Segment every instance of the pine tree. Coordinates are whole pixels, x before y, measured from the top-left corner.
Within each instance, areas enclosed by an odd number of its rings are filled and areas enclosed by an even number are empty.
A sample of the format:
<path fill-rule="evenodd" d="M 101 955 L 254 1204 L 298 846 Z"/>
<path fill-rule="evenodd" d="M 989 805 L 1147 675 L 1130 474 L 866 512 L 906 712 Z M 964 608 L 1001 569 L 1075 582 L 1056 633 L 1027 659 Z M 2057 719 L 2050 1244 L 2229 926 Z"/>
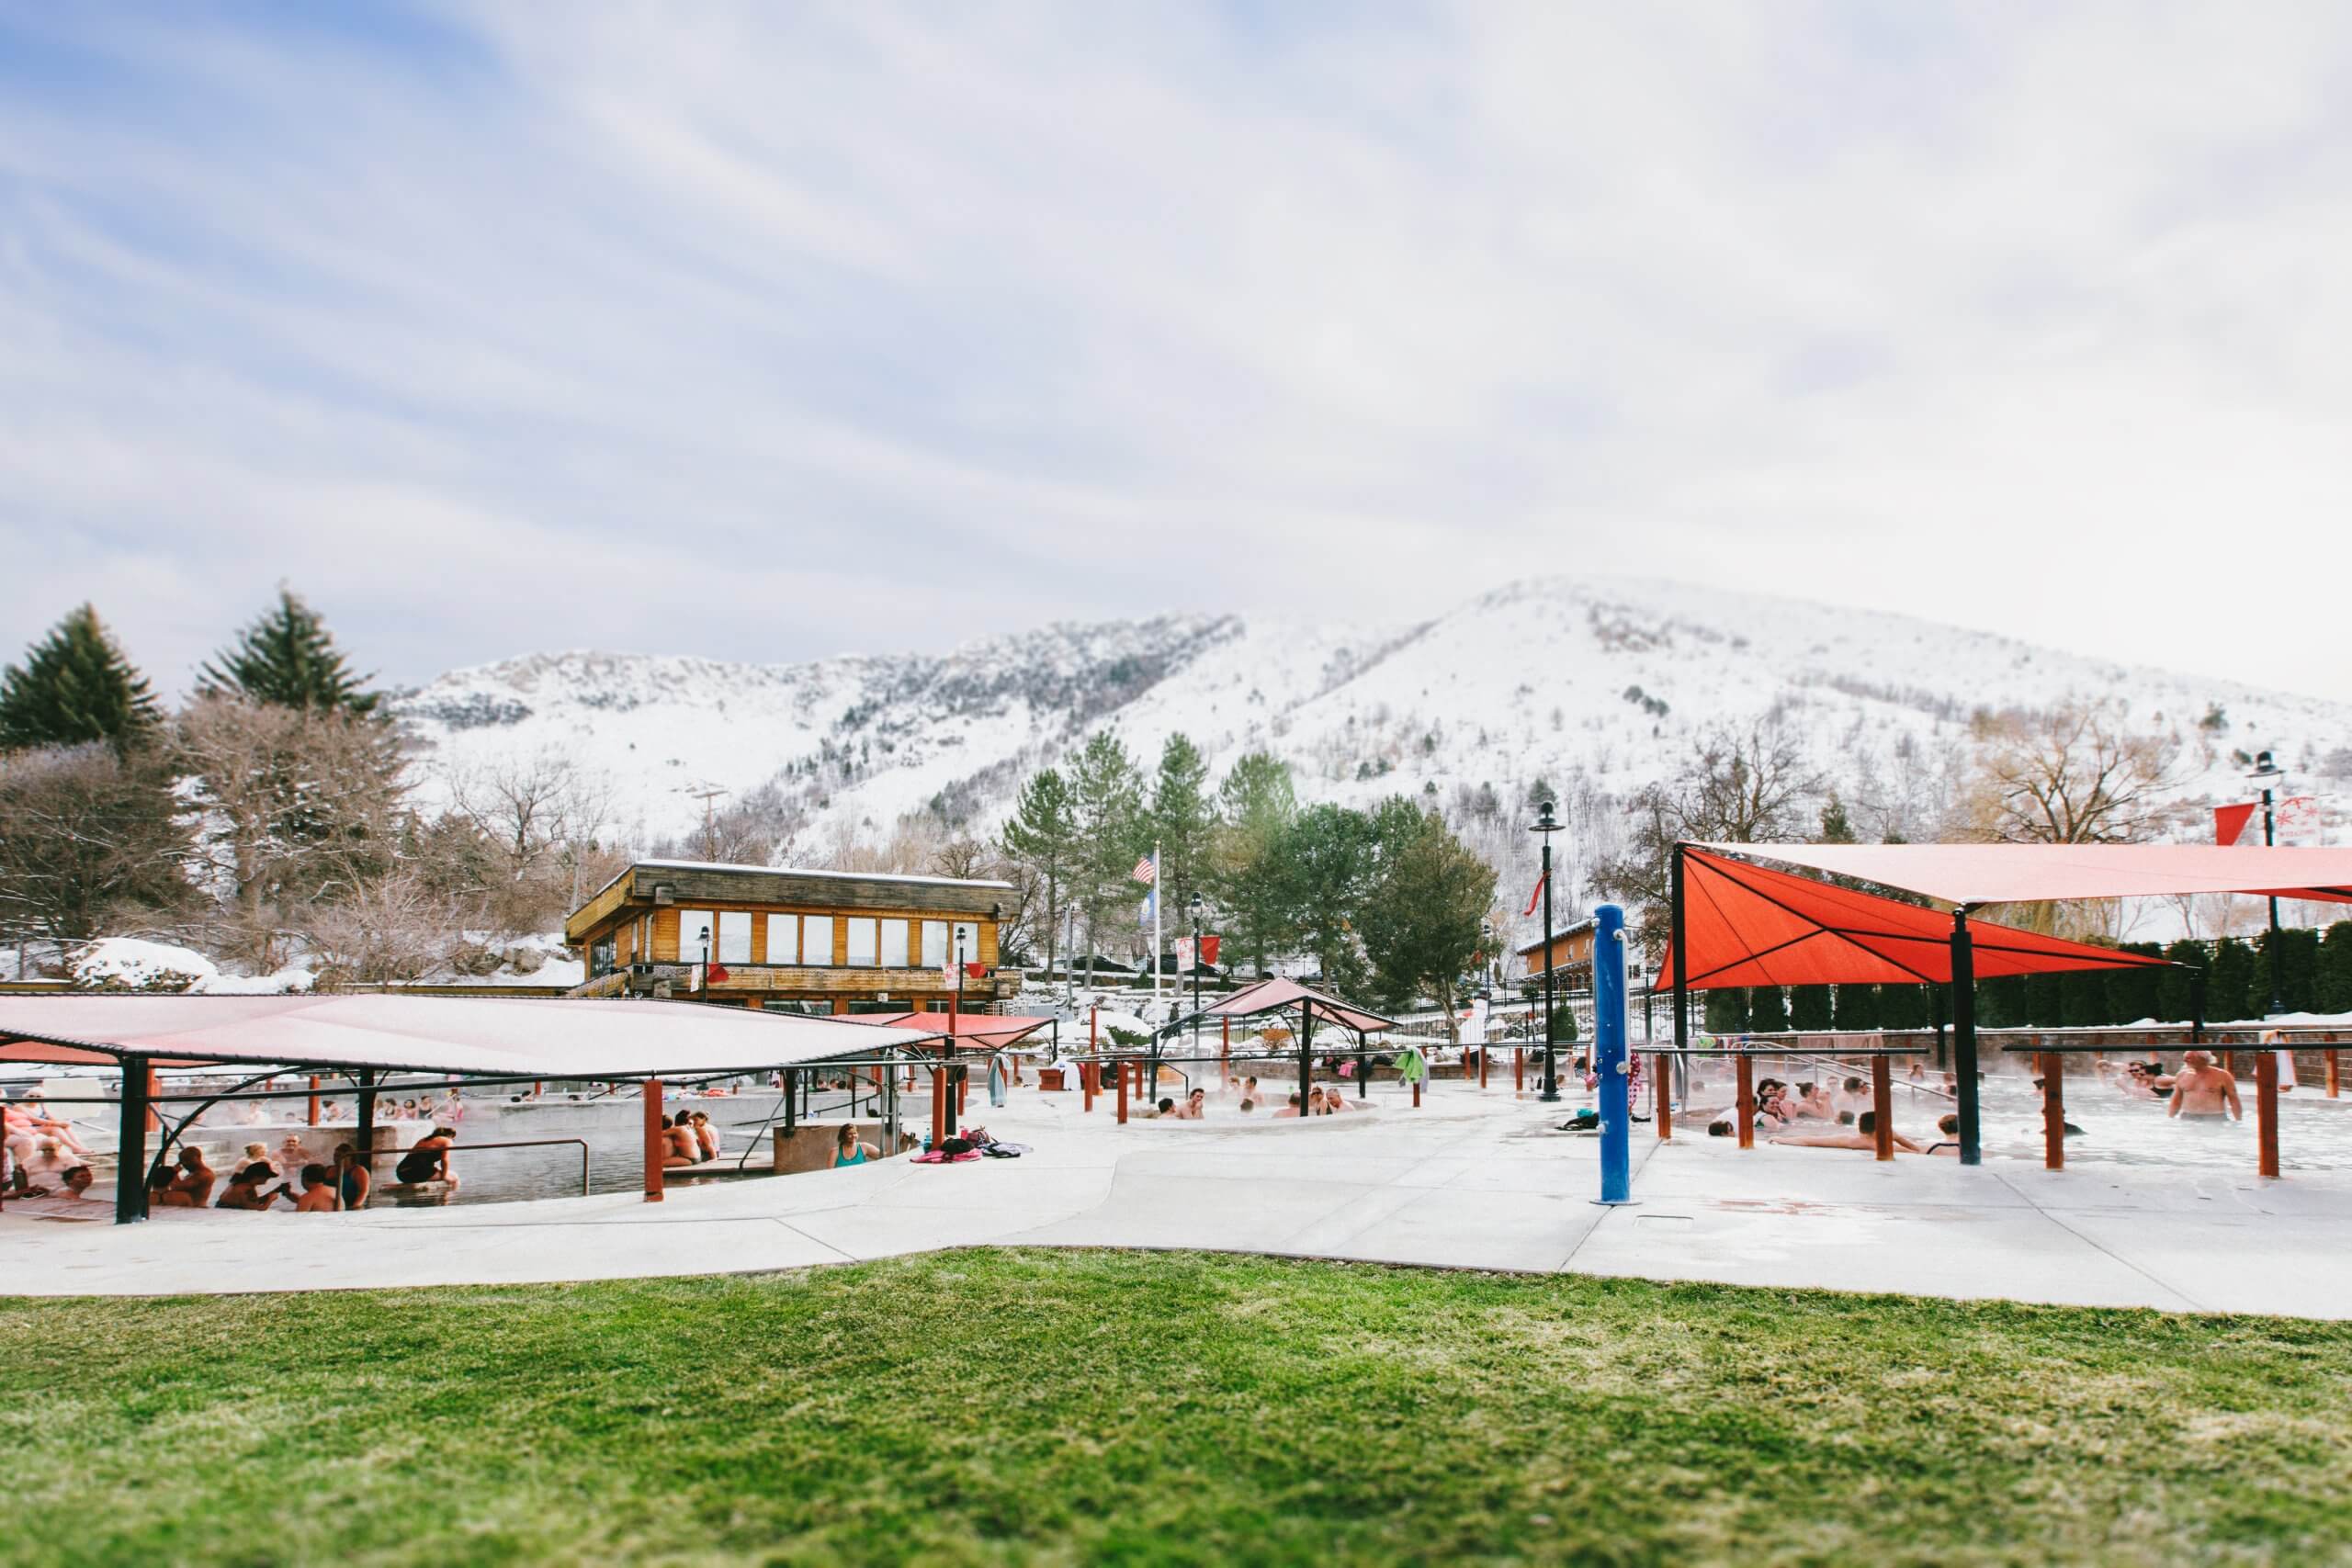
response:
<path fill-rule="evenodd" d="M 86 604 L 68 613 L 45 638 L 29 648 L 23 666 L 10 665 L 0 675 L 0 750 L 104 741 L 121 750 L 156 729 L 161 715 L 147 681 L 130 662 L 101 624 L 92 605 Z"/>
<path fill-rule="evenodd" d="M 1459 1043 L 1453 1022 L 1457 986 L 1480 945 L 1482 920 L 1494 900 L 1495 871 L 1462 842 L 1440 816 L 1432 813 L 1419 818 L 1408 839 L 1386 863 L 1363 905 L 1358 925 L 1375 980 L 1374 999 L 1384 1005 L 1407 1006 L 1423 995 L 1431 996 L 1449 1019 L 1449 1042 Z"/>
<path fill-rule="evenodd" d="M 1837 987 L 1834 1003 L 1835 1027 L 1841 1032 L 1869 1032 L 1883 1028 L 1879 987 L 1871 985 L 1841 985 Z"/>
<path fill-rule="evenodd" d="M 2201 944 L 2194 941 L 2184 939 L 2176 941 L 2162 951 L 2170 966 L 2157 973 L 2155 1017 L 2166 1022 L 2184 1022 L 2191 1019 L 2198 975 L 2208 968 L 2211 957 Z"/>
<path fill-rule="evenodd" d="M 1833 1027 L 1833 1000 L 1830 987 L 1826 986 L 1797 986 L 1789 988 L 1790 1026 L 1796 1031 L 1807 1032 L 1826 1032 Z"/>
<path fill-rule="evenodd" d="M 2264 1003 L 2255 998 L 2253 987 L 2256 964 L 2253 951 L 2245 942 L 2227 936 L 2215 942 L 2207 980 L 2205 1021 L 2210 1023 L 2245 1021 L 2260 1016 Z"/>
<path fill-rule="evenodd" d="M 237 641 L 200 668 L 199 690 L 206 694 L 235 695 L 261 704 L 321 712 L 339 711 L 359 716 L 373 714 L 382 694 L 360 690 L 364 677 L 355 676 L 320 616 L 289 590 L 280 587 L 277 603 L 238 634 Z"/>
<path fill-rule="evenodd" d="M 1013 812 L 1001 831 L 1006 852 L 1037 876 L 1044 896 L 1045 942 L 1048 974 L 1052 970 L 1061 932 L 1062 913 L 1081 857 L 1071 789 L 1058 771 L 1048 767 L 1033 777 L 1022 789 Z"/>
<path fill-rule="evenodd" d="M 1105 729 L 1091 736 L 1072 767 L 1070 784 L 1072 816 L 1078 837 L 1078 859 L 1072 878 L 1073 902 L 1088 919 L 1090 958 L 1099 944 L 1093 939 L 1096 926 L 1117 919 L 1143 897 L 1147 890 L 1132 879 L 1133 866 L 1149 848 L 1139 773 L 1130 754 L 1115 736 Z"/>
<path fill-rule="evenodd" d="M 2120 1024 L 2161 1018 L 2160 987 L 2164 971 L 2150 966 L 2114 971 L 2107 976 L 2109 1021 Z M 2162 948 L 2154 942 L 2129 942 L 2122 944 L 2122 951 L 2150 957 L 2162 957 Z"/>
<path fill-rule="evenodd" d="M 1784 992 L 1778 987 L 1763 987 L 1750 989 L 1750 1027 L 1753 1033 L 1785 1033 L 1790 1027 Z"/>
<path fill-rule="evenodd" d="M 1708 1033 L 1718 1036 L 1735 1036 L 1750 1032 L 1749 995 L 1747 989 L 1738 987 L 1723 987 L 1705 990 L 1700 993 L 1704 1002 L 1703 1027 Z"/>
<path fill-rule="evenodd" d="M 1839 795 L 1833 789 L 1821 811 L 1819 842 L 1826 844 L 1852 844 L 1858 841 L 1851 821 Z"/>
<path fill-rule="evenodd" d="M 2315 987 L 2318 1010 L 2328 1012 L 2352 1011 L 2352 920 L 2333 922 L 2327 929 L 2321 944 Z"/>
<path fill-rule="evenodd" d="M 1170 924 L 1182 924 L 1191 899 L 1208 886 L 1208 862 L 1216 819 L 1214 802 L 1207 789 L 1208 766 L 1190 739 L 1179 731 L 1165 740 L 1152 792 L 1149 812 L 1151 828 L 1161 854 L 1159 875 L 1164 916 Z"/>
<path fill-rule="evenodd" d="M 1288 764 L 1261 750 L 1240 757 L 1219 786 L 1220 820 L 1212 837 L 1212 888 L 1233 943 L 1262 973 L 1270 956 L 1284 941 L 1283 891 L 1277 851 L 1297 808 Z"/>

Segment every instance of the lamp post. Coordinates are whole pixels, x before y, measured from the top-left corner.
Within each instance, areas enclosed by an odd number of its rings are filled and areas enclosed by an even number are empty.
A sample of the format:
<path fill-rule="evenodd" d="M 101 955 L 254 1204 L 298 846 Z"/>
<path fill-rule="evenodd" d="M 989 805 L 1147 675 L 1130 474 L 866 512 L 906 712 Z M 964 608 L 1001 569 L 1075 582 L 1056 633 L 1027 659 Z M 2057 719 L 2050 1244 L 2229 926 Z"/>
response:
<path fill-rule="evenodd" d="M 2268 927 L 2267 963 L 2269 992 L 2267 1018 L 2284 1012 L 2280 971 L 2282 966 L 2281 936 L 2278 897 L 2274 895 L 2267 898 Z M 2257 754 L 2256 767 L 2248 777 L 2261 784 L 2260 796 L 2263 811 L 2264 842 L 2267 848 L 2275 845 L 2274 788 L 2286 775 L 2276 764 L 2272 751 L 2265 750 Z"/>
<path fill-rule="evenodd" d="M 1553 914 L 1550 836 L 1560 829 L 1554 803 L 1547 799 L 1539 804 L 1538 820 L 1530 829 L 1539 835 L 1542 845 L 1540 886 L 1543 909 L 1543 935 L 1544 1080 L 1539 1100 L 1555 1103 L 1560 1098 L 1556 1080 L 1553 988 L 1554 952 L 1552 943 Z"/>

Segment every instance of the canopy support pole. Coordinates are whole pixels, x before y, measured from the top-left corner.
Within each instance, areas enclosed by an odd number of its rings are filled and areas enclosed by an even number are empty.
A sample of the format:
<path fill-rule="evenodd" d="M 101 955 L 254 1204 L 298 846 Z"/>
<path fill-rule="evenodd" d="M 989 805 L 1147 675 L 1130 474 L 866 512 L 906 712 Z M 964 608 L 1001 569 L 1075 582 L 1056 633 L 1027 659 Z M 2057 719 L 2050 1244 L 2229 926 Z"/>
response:
<path fill-rule="evenodd" d="M 361 1168 L 368 1172 L 371 1184 L 374 1172 L 373 1160 L 375 1146 L 376 1071 L 372 1068 L 361 1068 L 356 1077 L 355 1158 Z"/>
<path fill-rule="evenodd" d="M 1954 908 L 1951 943 L 1951 985 L 1953 1054 L 1961 1163 L 1968 1167 L 1981 1164 L 1981 1136 L 1973 939 L 1968 923 L 1968 907 Z"/>
<path fill-rule="evenodd" d="M 120 1100 L 115 1224 L 123 1224 L 137 1223 L 147 1219 L 146 1136 L 149 1108 L 150 1069 L 146 1056 L 127 1055 L 121 1058 L 122 1081 Z"/>
<path fill-rule="evenodd" d="M 1689 1048 L 1689 1027 L 1687 972 L 1685 864 L 1683 846 L 1678 842 L 1671 852 L 1670 938 L 1675 962 L 1673 994 L 1674 1041 L 1678 1054 Z"/>
<path fill-rule="evenodd" d="M 1309 1097 L 1311 1093 L 1311 1004 L 1303 998 L 1300 1003 L 1301 1012 L 1298 1103 L 1298 1116 L 1304 1120 L 1309 1113 Z"/>
<path fill-rule="evenodd" d="M 660 1078 L 647 1078 L 642 1085 L 643 1116 L 643 1196 L 646 1202 L 662 1202 L 664 1194 L 664 1159 L 667 1153 L 667 1141 L 663 1135 L 662 1116 L 663 1086 Z"/>

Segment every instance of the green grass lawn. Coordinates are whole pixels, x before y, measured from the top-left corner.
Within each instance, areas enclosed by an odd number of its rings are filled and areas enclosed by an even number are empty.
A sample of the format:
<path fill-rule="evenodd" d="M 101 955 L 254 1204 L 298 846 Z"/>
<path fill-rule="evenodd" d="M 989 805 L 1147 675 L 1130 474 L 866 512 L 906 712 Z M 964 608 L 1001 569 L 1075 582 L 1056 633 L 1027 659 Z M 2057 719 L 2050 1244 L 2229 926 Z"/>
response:
<path fill-rule="evenodd" d="M 2352 1562 L 2352 1327 L 2285 1320 L 2001 1306 L 1563 1278 L 1539 1280 L 1207 1257 L 984 1251 L 758 1278 L 120 1303 L 0 1301 L 0 1561 L 12 1564 L 559 1562 L 1487 1561 L 1668 1562 Z"/>

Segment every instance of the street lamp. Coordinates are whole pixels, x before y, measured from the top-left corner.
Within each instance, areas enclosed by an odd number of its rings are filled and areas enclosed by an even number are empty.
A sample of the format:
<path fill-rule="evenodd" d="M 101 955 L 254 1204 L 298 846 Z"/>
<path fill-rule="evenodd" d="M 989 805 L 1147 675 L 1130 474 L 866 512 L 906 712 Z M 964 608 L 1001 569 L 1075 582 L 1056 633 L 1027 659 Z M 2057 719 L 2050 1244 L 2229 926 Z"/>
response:
<path fill-rule="evenodd" d="M 2264 842 L 2267 848 L 2275 845 L 2274 788 L 2283 787 L 2284 772 L 2276 765 L 2271 750 L 2258 752 L 2255 767 L 2247 777 L 2260 784 L 2260 796 L 2263 811 Z M 2267 966 L 2269 974 L 2269 992 L 2267 1018 L 2283 1012 L 2281 976 L 2282 959 L 2278 898 L 2274 895 L 2267 898 L 2268 925 Z"/>
<path fill-rule="evenodd" d="M 1555 804 L 1547 799 L 1539 804 L 1538 819 L 1531 829 L 1541 837 L 1542 866 L 1540 881 L 1543 912 L 1543 995 L 1544 1047 L 1543 1088 L 1538 1100 L 1548 1103 L 1560 1100 L 1556 1078 L 1553 989 L 1554 951 L 1552 943 L 1553 919 L 1550 836 L 1562 829 L 1555 817 Z"/>

